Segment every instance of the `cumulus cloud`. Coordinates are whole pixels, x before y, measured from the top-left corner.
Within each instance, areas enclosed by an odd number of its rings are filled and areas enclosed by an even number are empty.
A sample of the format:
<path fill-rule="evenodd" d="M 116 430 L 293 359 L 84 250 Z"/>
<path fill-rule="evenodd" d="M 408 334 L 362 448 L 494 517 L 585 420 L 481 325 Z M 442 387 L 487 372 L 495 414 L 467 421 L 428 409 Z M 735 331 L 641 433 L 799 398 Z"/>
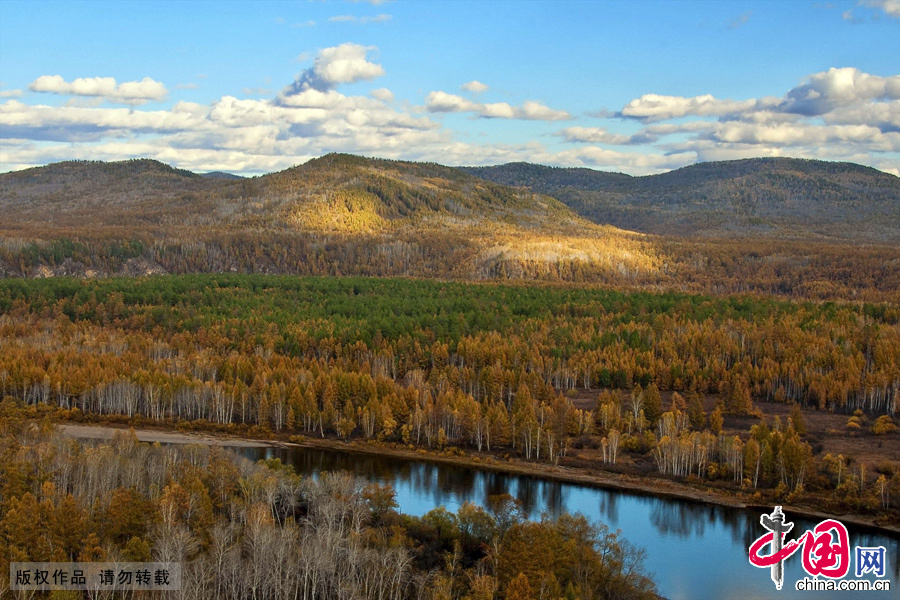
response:
<path fill-rule="evenodd" d="M 462 90 L 477 94 L 482 93 L 488 90 L 489 86 L 481 82 L 476 80 L 472 80 L 460 86 Z"/>
<path fill-rule="evenodd" d="M 852 68 L 834 68 L 812 75 L 802 84 L 789 91 L 782 105 L 784 111 L 809 116 L 821 116 L 841 106 L 847 106 L 873 100 L 900 100 L 900 75 L 885 77 L 868 74 Z"/>
<path fill-rule="evenodd" d="M 613 134 L 599 127 L 568 127 L 557 133 L 569 142 L 590 143 L 597 143 L 618 145 L 630 143 L 632 137 L 617 134 Z"/>
<path fill-rule="evenodd" d="M 442 91 L 433 91 L 427 95 L 425 103 L 427 111 L 435 113 L 451 113 L 472 112 L 483 118 L 515 119 L 549 121 L 569 120 L 573 117 L 566 111 L 552 109 L 540 103 L 533 101 L 526 101 L 520 106 L 514 106 L 504 102 L 498 103 L 478 103 L 454 94 L 450 94 Z"/>
<path fill-rule="evenodd" d="M 441 91 L 434 91 L 429 93 L 426 99 L 426 108 L 431 112 L 473 112 L 478 111 L 479 104 L 457 95 L 451 94 Z"/>
<path fill-rule="evenodd" d="M 179 102 L 166 109 L 153 110 L 139 106 L 109 106 L 107 100 L 136 105 L 152 94 L 139 95 L 125 83 L 41 77 L 32 85 L 72 96 L 63 106 L 49 106 L 39 95 L 6 93 L 0 104 L 0 171 L 74 158 L 114 160 L 146 156 L 196 171 L 225 170 L 249 175 L 283 169 L 328 152 L 347 152 L 400 159 L 433 161 L 454 165 L 524 161 L 563 166 L 587 166 L 639 175 L 665 171 L 701 160 L 723 160 L 756 156 L 786 156 L 854 161 L 897 173 L 900 162 L 900 83 L 897 76 L 877 76 L 851 68 L 833 69 L 810 75 L 779 96 L 730 100 L 709 94 L 687 97 L 647 93 L 626 103 L 620 111 L 593 113 L 594 118 L 623 120 L 631 132 L 574 122 L 556 132 L 550 147 L 536 141 L 515 145 L 493 142 L 470 143 L 432 118 L 437 113 L 466 113 L 481 119 L 487 135 L 491 118 L 555 122 L 575 117 L 537 102 L 480 102 L 481 83 L 473 80 L 461 86 L 465 95 L 436 91 L 428 93 L 423 106 L 415 106 L 383 87 L 352 93 L 341 86 L 381 78 L 385 69 L 373 59 L 375 48 L 350 43 L 321 50 L 291 84 L 274 97 L 263 89 L 249 89 L 205 103 Z"/>
<path fill-rule="evenodd" d="M 782 113 L 795 114 L 808 117 L 825 115 L 840 107 L 850 106 L 875 100 L 900 100 L 900 75 L 885 77 L 865 73 L 853 67 L 835 68 L 809 76 L 799 85 L 791 89 L 781 99 L 770 97 L 742 100 L 719 99 L 710 94 L 688 97 L 646 94 L 627 103 L 616 116 L 648 122 L 664 121 L 685 117 L 703 117 L 742 118 L 755 113 Z"/>
<path fill-rule="evenodd" d="M 281 97 L 284 98 L 301 93 L 309 89 L 324 91 L 335 89 L 339 85 L 378 78 L 384 75 L 383 66 L 369 61 L 367 56 L 375 48 L 370 46 L 364 46 L 352 43 L 346 43 L 338 46 L 326 48 L 320 51 L 315 59 L 312 67 L 303 71 L 292 84 L 282 91 Z"/>
<path fill-rule="evenodd" d="M 112 102 L 132 104 L 140 104 L 153 100 L 162 100 L 168 93 L 164 85 L 148 77 L 138 81 L 124 82 L 119 85 L 113 77 L 104 77 L 78 78 L 69 83 L 59 75 L 49 76 L 45 75 L 38 78 L 29 85 L 29 89 L 34 92 L 96 97 Z"/>
<path fill-rule="evenodd" d="M 17 89 L 10 90 L 0 90 L 0 98 L 15 98 L 20 97 L 24 94 L 23 90 Z"/>
<path fill-rule="evenodd" d="M 650 122 L 668 120 L 688 116 L 722 116 L 746 111 L 757 107 L 760 101 L 754 100 L 737 101 L 718 99 L 709 94 L 693 97 L 686 97 L 651 94 L 646 94 L 632 100 L 620 111 L 619 116 Z"/>
<path fill-rule="evenodd" d="M 436 122 L 405 107 L 394 107 L 392 92 L 382 87 L 366 95 L 346 95 L 335 89 L 338 85 L 372 78 L 383 73 L 383 69 L 365 58 L 372 49 L 348 44 L 320 51 L 313 65 L 297 78 L 308 85 L 290 86 L 291 93 L 272 98 L 252 98 L 227 95 L 207 104 L 180 101 L 167 110 L 146 110 L 131 108 L 32 105 L 15 100 L 0 102 L 0 170 L 75 158 L 114 160 L 145 156 L 194 170 L 226 170 L 251 174 L 286 168 L 333 150 L 399 158 L 413 148 L 432 153 L 431 160 L 436 160 L 441 148 L 452 142 L 451 135 Z"/>
<path fill-rule="evenodd" d="M 790 156 L 849 160 L 868 155 L 860 162 L 883 168 L 885 163 L 900 162 L 900 75 L 882 76 L 866 73 L 852 67 L 830 69 L 810 75 L 780 97 L 765 97 L 740 100 L 724 99 L 708 94 L 691 97 L 645 94 L 628 102 L 621 110 L 611 116 L 646 124 L 644 128 L 627 138 L 628 144 L 651 144 L 669 154 L 695 153 L 699 160 L 720 160 L 758 156 Z M 624 141 L 599 128 L 568 128 L 557 134 L 571 142 L 613 144 Z M 824 155 L 825 149 L 838 154 Z"/>

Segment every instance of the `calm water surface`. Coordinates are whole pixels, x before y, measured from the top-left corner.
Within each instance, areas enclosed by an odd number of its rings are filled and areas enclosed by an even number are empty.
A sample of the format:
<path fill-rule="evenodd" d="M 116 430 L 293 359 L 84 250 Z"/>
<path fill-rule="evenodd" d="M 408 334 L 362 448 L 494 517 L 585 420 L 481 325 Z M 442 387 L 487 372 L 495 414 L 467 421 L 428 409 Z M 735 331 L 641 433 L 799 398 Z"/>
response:
<path fill-rule="evenodd" d="M 646 550 L 646 567 L 664 597 L 674 600 L 738 600 L 790 598 L 841 600 L 845 598 L 900 599 L 900 537 L 881 534 L 853 527 L 849 528 L 851 546 L 884 546 L 887 550 L 887 578 L 891 579 L 892 592 L 825 592 L 795 591 L 794 582 L 804 577 L 799 551 L 786 563 L 784 588 L 779 593 L 770 579 L 770 570 L 752 567 L 748 560 L 748 547 L 764 530 L 759 523 L 759 512 L 711 506 L 702 504 L 552 481 L 530 476 L 510 475 L 481 469 L 335 451 L 291 448 L 244 448 L 235 450 L 251 459 L 278 458 L 294 467 L 299 473 L 311 476 L 324 472 L 343 470 L 351 472 L 366 481 L 393 485 L 400 512 L 421 515 L 441 505 L 453 512 L 465 501 L 484 506 L 489 495 L 508 493 L 520 500 L 529 518 L 538 518 L 545 512 L 554 515 L 564 511 L 581 513 L 596 522 L 605 524 L 613 531 L 620 529 L 624 537 Z M 796 523 L 788 537 L 792 539 L 817 523 L 787 514 L 788 520 Z M 849 579 L 854 575 L 852 561 Z"/>

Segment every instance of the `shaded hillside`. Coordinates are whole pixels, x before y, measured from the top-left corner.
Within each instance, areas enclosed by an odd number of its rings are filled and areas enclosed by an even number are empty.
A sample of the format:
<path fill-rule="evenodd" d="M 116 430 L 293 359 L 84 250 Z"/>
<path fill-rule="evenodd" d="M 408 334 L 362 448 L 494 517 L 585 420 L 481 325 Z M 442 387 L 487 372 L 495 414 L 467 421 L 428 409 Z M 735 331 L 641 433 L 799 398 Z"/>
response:
<path fill-rule="evenodd" d="M 701 163 L 658 175 L 636 177 L 581 168 L 556 168 L 520 163 L 489 167 L 464 168 L 466 172 L 503 184 L 523 187 L 556 197 L 579 213 L 597 222 L 649 233 L 680 235 L 730 236 L 735 235 L 803 239 L 822 237 L 856 241 L 885 242 L 900 241 L 900 178 L 871 168 L 853 164 L 783 158 L 760 158 L 733 161 Z"/>
<path fill-rule="evenodd" d="M 170 222 L 168 216 L 174 208 L 181 206 L 188 210 L 191 204 L 197 200 L 196 192 L 220 185 L 217 181 L 209 180 L 189 171 L 177 169 L 154 160 L 139 159 L 107 163 L 99 161 L 68 161 L 20 171 L 0 174 L 0 202 L 4 213 L 3 228 L 21 231 L 26 234 L 36 230 L 58 227 L 141 225 Z"/>

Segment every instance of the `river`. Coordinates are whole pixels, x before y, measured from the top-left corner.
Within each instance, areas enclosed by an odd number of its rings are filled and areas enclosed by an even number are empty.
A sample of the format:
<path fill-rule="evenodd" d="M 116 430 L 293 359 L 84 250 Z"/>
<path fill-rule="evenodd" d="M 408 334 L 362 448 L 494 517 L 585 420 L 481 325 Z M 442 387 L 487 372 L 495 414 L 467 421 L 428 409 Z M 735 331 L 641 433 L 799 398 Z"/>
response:
<path fill-rule="evenodd" d="M 893 590 L 889 592 L 796 591 L 794 583 L 805 576 L 801 563 L 802 550 L 786 561 L 783 590 L 777 591 L 771 579 L 769 569 L 754 568 L 748 561 L 748 546 L 759 536 L 767 532 L 759 524 L 759 512 L 566 483 L 540 478 L 445 464 L 318 449 L 270 448 L 237 448 L 233 450 L 251 459 L 278 458 L 294 467 L 298 473 L 314 477 L 323 472 L 346 470 L 366 481 L 393 485 L 400 512 L 421 515 L 440 505 L 453 512 L 466 501 L 484 506 L 489 495 L 508 493 L 519 500 L 529 518 L 539 518 L 542 513 L 557 514 L 563 511 L 582 513 L 593 521 L 606 524 L 611 531 L 620 530 L 625 538 L 646 550 L 645 566 L 663 596 L 672 600 L 739 600 L 791 598 L 841 600 L 845 598 L 900 599 L 900 537 L 848 525 L 851 546 L 886 547 L 887 574 Z M 788 513 L 786 519 L 795 523 L 790 539 L 797 537 L 817 523 Z M 847 579 L 854 578 L 853 561 Z"/>

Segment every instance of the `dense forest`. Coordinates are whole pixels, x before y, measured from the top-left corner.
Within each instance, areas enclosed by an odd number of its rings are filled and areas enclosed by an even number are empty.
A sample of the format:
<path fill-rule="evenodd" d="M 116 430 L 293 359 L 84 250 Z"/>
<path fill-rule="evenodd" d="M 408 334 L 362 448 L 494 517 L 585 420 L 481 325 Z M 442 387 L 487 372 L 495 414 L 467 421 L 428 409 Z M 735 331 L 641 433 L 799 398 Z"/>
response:
<path fill-rule="evenodd" d="M 344 473 L 329 474 L 317 479 L 301 478 L 277 459 L 254 464 L 222 448 L 139 444 L 133 435 L 120 434 L 109 443 L 82 444 L 58 435 L 45 420 L 35 427 L 34 414 L 9 399 L 0 402 L 0 597 L 35 597 L 35 593 L 9 591 L 9 563 L 16 561 L 157 561 L 182 563 L 182 599 L 279 600 L 317 598 L 388 600 L 415 599 L 526 600 L 534 597 L 612 599 L 656 599 L 652 582 L 642 572 L 642 553 L 602 526 L 590 524 L 583 516 L 566 515 L 537 522 L 524 521 L 516 501 L 508 496 L 492 496 L 486 510 L 467 503 L 453 514 L 440 507 L 420 517 L 398 514 L 392 488 L 375 484 L 365 486 Z M 123 597 L 111 592 L 96 592 L 90 598 Z M 52 598 L 83 597 L 54 591 Z"/>
<path fill-rule="evenodd" d="M 507 453 L 534 461 L 564 462 L 575 449 L 595 448 L 596 467 L 633 469 L 796 499 L 822 491 L 837 508 L 889 514 L 900 501 L 896 424 L 900 386 L 900 310 L 893 304 L 798 303 L 767 299 L 569 288 L 381 279 L 220 275 L 98 280 L 5 280 L 0 283 L 0 392 L 22 406 L 41 407 L 64 419 L 170 424 L 252 434 L 362 439 L 442 450 Z M 807 434 L 804 415 L 843 413 L 848 437 L 871 436 L 883 450 L 866 459 L 828 452 Z M 764 402 L 791 408 L 785 419 L 767 417 L 755 405 Z"/>

